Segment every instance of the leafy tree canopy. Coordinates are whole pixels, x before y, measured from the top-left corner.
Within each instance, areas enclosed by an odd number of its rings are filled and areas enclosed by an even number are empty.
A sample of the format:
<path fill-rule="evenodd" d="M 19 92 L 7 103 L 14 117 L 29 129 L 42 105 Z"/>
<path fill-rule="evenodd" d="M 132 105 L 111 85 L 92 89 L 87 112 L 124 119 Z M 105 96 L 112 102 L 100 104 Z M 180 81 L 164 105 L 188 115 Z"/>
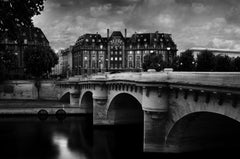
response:
<path fill-rule="evenodd" d="M 197 56 L 197 71 L 213 71 L 215 63 L 214 60 L 215 62 L 215 56 L 212 52 L 208 50 L 205 50 L 203 51 L 199 54 Z"/>
<path fill-rule="evenodd" d="M 215 60 L 214 71 L 225 72 L 232 71 L 231 64 L 231 59 L 230 57 L 225 55 L 226 56 L 217 55 L 216 57 L 215 55 Z"/>
<path fill-rule="evenodd" d="M 43 5 L 45 0 L 0 0 L 0 33 L 3 32 L 8 31 L 11 33 L 12 33 L 13 38 L 18 38 L 14 35 L 18 35 L 18 33 L 20 30 L 20 28 L 33 26 L 33 23 L 31 18 L 35 15 L 39 15 L 40 13 L 44 8 L 44 6 Z"/>
<path fill-rule="evenodd" d="M 233 64 L 233 71 L 235 71 L 240 72 L 240 57 L 236 57 L 235 59 L 234 57 Z"/>
<path fill-rule="evenodd" d="M 58 58 L 57 56 L 51 48 L 46 47 L 42 48 L 39 47 L 35 48 L 27 48 L 24 52 L 24 60 L 25 66 L 27 73 L 28 73 L 36 77 L 40 77 L 45 73 L 49 73 L 51 72 L 51 68 L 55 66 L 58 62 Z"/>
<path fill-rule="evenodd" d="M 142 65 L 144 71 L 147 71 L 149 69 L 155 69 L 156 71 L 160 71 L 165 65 L 164 61 L 163 63 L 163 58 L 161 54 L 156 54 L 156 52 L 155 52 L 148 54 L 144 56 L 144 61 Z"/>
<path fill-rule="evenodd" d="M 17 57 L 18 56 L 13 53 L 15 52 L 9 51 L 0 51 L 0 62 L 7 71 L 10 71 L 16 68 L 18 63 Z"/>
<path fill-rule="evenodd" d="M 188 50 L 184 51 L 186 52 L 182 52 L 179 58 L 179 70 L 182 71 L 191 71 L 195 69 L 195 62 L 194 57 L 192 51 Z"/>

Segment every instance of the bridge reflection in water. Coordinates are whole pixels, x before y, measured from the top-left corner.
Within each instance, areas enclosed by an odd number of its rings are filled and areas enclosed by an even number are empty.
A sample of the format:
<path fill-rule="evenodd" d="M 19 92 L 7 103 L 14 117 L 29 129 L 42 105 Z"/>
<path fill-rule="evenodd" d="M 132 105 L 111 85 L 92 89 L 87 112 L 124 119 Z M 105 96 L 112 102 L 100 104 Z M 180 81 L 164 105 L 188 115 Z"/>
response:
<path fill-rule="evenodd" d="M 182 119 L 174 127 L 168 135 L 167 143 L 170 149 L 172 144 L 176 146 L 180 142 L 179 148 L 186 153 L 179 154 L 171 153 L 149 153 L 143 152 L 143 142 L 144 138 L 143 131 L 143 123 L 118 125 L 98 126 L 92 126 L 92 114 L 81 116 L 68 116 L 63 120 L 59 120 L 54 116 L 50 116 L 44 121 L 39 120 L 37 116 L 3 117 L 0 118 L 0 146 L 1 158 L 8 159 L 20 158 L 43 159 L 92 159 L 90 158 L 99 159 L 133 158 L 137 156 L 148 159 L 163 157 L 169 157 L 183 155 L 201 155 L 205 152 L 220 153 L 224 152 L 231 153 L 236 153 L 238 152 L 240 137 L 240 124 L 232 119 L 214 114 L 203 112 L 202 113 L 192 114 Z"/>
<path fill-rule="evenodd" d="M 62 121 L 58 120 L 55 116 L 50 116 L 45 120 L 41 120 L 36 116 L 9 116 L 7 117 L 0 117 L 0 157 L 6 159 L 80 159 L 88 159 L 92 158 L 92 116 L 69 116 Z"/>

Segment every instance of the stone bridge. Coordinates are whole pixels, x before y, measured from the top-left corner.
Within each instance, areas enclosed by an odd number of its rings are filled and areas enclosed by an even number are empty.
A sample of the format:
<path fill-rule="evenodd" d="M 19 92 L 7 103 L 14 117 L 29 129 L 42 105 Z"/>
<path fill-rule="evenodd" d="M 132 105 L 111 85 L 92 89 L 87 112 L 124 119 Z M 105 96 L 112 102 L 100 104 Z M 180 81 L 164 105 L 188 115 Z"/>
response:
<path fill-rule="evenodd" d="M 144 151 L 159 152 L 175 152 L 211 148 L 217 145 L 228 144 L 233 140 L 238 142 L 237 137 L 240 132 L 240 102 L 240 73 L 212 72 L 174 72 L 165 70 L 164 72 L 151 72 L 129 73 L 109 74 L 92 76 L 88 78 L 71 80 L 64 82 L 59 82 L 58 86 L 64 90 L 60 96 L 64 98 L 70 97 L 70 105 L 78 106 L 82 113 L 93 113 L 93 119 L 94 125 L 134 124 L 138 123 L 143 125 L 143 141 Z"/>

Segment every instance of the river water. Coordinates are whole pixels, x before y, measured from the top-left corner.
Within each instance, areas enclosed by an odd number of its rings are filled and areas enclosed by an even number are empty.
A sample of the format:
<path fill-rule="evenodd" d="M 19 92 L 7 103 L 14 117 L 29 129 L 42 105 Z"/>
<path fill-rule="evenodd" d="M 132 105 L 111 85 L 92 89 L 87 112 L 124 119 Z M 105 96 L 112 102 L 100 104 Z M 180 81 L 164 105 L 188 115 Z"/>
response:
<path fill-rule="evenodd" d="M 10 116 L 0 117 L 0 158 L 7 159 L 81 159 L 104 159 L 127 158 L 135 157 L 144 154 L 142 150 L 143 142 L 142 126 L 137 125 L 119 126 L 95 127 L 92 123 L 92 115 L 84 115 L 80 116 L 68 116 L 65 118 L 58 119 L 54 116 L 49 116 L 43 120 L 40 120 L 38 116 Z M 148 154 L 146 158 L 149 158 L 150 154 Z"/>
<path fill-rule="evenodd" d="M 143 129 L 142 125 L 112 126 L 93 126 L 92 115 L 82 115 L 80 116 L 68 116 L 65 118 L 57 118 L 54 116 L 49 116 L 43 120 L 37 116 L 14 116 L 0 117 L 0 158 L 7 159 L 93 159 L 109 159 L 142 158 L 146 159 L 175 157 L 176 154 L 146 153 L 143 152 Z"/>

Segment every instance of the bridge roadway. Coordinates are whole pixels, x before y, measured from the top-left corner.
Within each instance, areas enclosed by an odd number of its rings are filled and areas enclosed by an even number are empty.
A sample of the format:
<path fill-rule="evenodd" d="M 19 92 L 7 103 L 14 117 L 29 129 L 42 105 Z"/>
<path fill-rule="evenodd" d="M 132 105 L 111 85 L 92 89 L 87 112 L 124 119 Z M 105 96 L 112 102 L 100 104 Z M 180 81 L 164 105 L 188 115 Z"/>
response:
<path fill-rule="evenodd" d="M 144 151 L 157 152 L 177 152 L 188 151 L 189 149 L 198 150 L 206 148 L 207 143 L 202 143 L 204 138 L 213 138 L 218 141 L 222 134 L 229 137 L 229 130 L 235 131 L 235 125 L 230 123 L 240 122 L 240 106 L 239 102 L 240 92 L 240 73 L 230 72 L 173 72 L 167 69 L 163 72 L 149 72 L 106 74 L 100 74 L 85 78 L 78 77 L 74 77 L 66 81 L 58 83 L 59 91 L 59 100 L 64 100 L 70 97 L 70 105 L 76 107 L 77 105 L 82 113 L 93 113 L 93 119 L 94 125 L 107 125 L 120 124 L 143 123 L 143 135 Z M 214 134 L 219 134 L 219 129 L 223 133 L 218 137 Z M 208 144 L 209 148 L 216 146 Z M 200 140 L 195 141 L 192 138 Z"/>

